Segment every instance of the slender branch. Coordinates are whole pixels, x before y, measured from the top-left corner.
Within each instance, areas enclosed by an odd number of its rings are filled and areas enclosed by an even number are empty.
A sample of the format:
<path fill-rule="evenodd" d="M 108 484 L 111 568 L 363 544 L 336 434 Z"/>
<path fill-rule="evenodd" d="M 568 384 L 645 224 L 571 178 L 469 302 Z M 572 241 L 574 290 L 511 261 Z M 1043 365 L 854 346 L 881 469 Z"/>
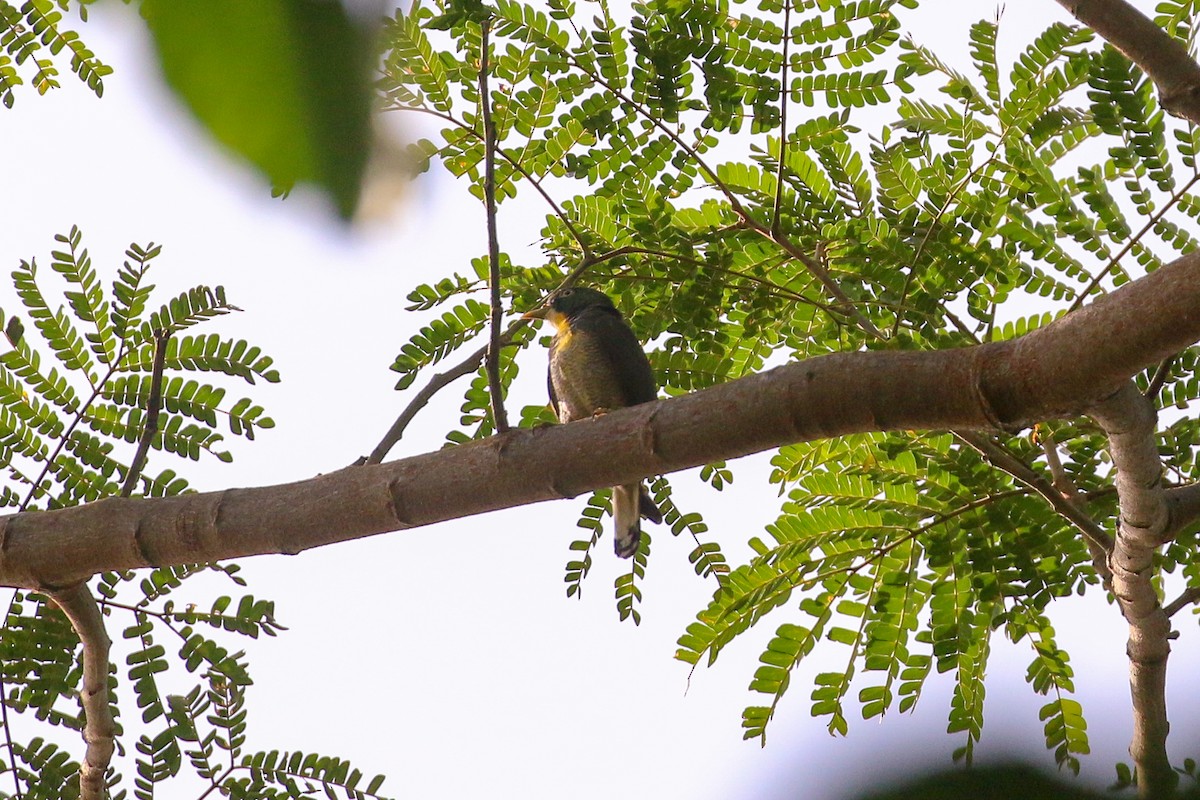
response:
<path fill-rule="evenodd" d="M 483 187 L 487 222 L 489 266 L 490 314 L 490 336 L 485 359 L 494 429 L 498 433 L 506 432 L 510 428 L 504 406 L 499 360 L 503 335 L 501 331 L 502 316 L 500 278 L 500 257 L 497 228 L 495 168 L 496 132 L 492 122 L 491 106 L 488 82 L 490 18 L 481 22 L 481 50 L 479 76 L 480 103 L 484 132 L 485 174 Z"/>
<path fill-rule="evenodd" d="M 1088 296 L 1128 253 L 1162 218 L 1169 211 L 1176 207 L 1179 201 L 1200 179 L 1199 171 L 1165 203 L 1146 223 L 1137 233 L 1129 239 L 1119 252 L 1112 257 L 1103 269 L 1099 271 L 1079 294 L 1068 309 L 1067 313 L 1073 312 L 1081 306 Z"/>
<path fill-rule="evenodd" d="M 554 200 L 543 186 L 540 180 L 532 175 L 521 163 L 502 148 L 497 147 L 495 153 L 504 159 L 515 171 L 519 172 L 542 197 L 576 242 L 585 258 L 590 255 L 590 248 L 586 241 L 564 211 Z M 455 126 L 469 135 L 481 141 L 483 137 L 472 127 L 448 114 L 424 107 L 404 106 L 393 106 L 391 110 L 416 112 L 435 117 Z"/>
<path fill-rule="evenodd" d="M 1159 364 L 1150 380 L 1144 396 L 1150 399 L 1155 399 L 1164 386 L 1173 364 L 1178 355 L 1176 354 L 1165 359 Z"/>
<path fill-rule="evenodd" d="M 32 500 L 38 496 L 40 485 L 57 461 L 58 457 L 67 444 L 76 428 L 83 420 L 88 410 L 99 396 L 103 388 L 115 372 L 123 354 L 123 350 L 113 362 L 103 378 L 96 384 L 87 400 L 75 414 L 70 424 L 61 435 L 55 448 L 46 460 L 36 479 L 31 482 L 30 489 L 19 506 L 20 511 L 25 511 Z"/>
<path fill-rule="evenodd" d="M 932 529 L 972 510 L 1015 496 L 1025 495 L 1029 493 L 1028 488 L 1006 490 L 992 495 L 987 495 L 968 502 L 948 512 L 937 514 L 936 518 L 914 529 L 906 529 L 905 535 L 876 549 L 871 555 L 863 558 L 859 563 L 822 572 L 803 580 L 800 584 L 801 588 L 808 589 L 834 575 L 843 574 L 852 575 L 878 561 L 900 545 L 913 540 Z"/>
<path fill-rule="evenodd" d="M 845 294 L 828 269 L 816 259 L 804 252 L 794 243 L 785 237 L 776 235 L 772 230 L 747 215 L 742 214 L 747 226 L 778 246 L 802 264 L 836 301 L 837 307 L 848 309 L 848 314 L 859 328 L 872 337 L 881 341 L 886 340 L 885 334 L 868 318 L 858 310 L 849 296 Z"/>
<path fill-rule="evenodd" d="M 16 763 L 16 754 L 13 743 L 10 719 L 8 712 L 7 689 L 2 670 L 0 670 L 0 721 L 3 725 L 6 749 L 9 755 L 9 762 L 13 778 L 15 791 L 14 796 L 17 800 L 23 800 L 23 795 L 19 773 Z"/>
<path fill-rule="evenodd" d="M 154 436 L 158 431 L 161 401 L 163 376 L 168 343 L 170 338 L 169 332 L 159 331 L 155 335 L 156 347 L 152 367 L 150 393 L 147 403 L 147 413 L 146 420 L 139 443 L 120 493 L 121 497 L 129 497 L 136 487 L 137 481 L 144 467 Z"/>
<path fill-rule="evenodd" d="M 435 374 L 432 378 L 410 401 L 368 457 L 358 460 L 357 464 L 376 464 L 381 463 L 393 446 L 401 439 L 406 428 L 419 411 L 424 408 L 436 393 L 446 386 L 459 378 L 474 372 L 487 356 L 490 344 L 475 351 L 453 367 L 445 372 Z M 514 324 L 510 331 L 518 325 Z"/>
<path fill-rule="evenodd" d="M 783 0 L 783 31 L 781 77 L 780 114 L 780 152 L 776 178 L 776 189 L 773 207 L 771 229 L 773 235 L 781 237 L 782 225 L 781 213 L 784 190 L 784 179 L 787 157 L 788 129 L 787 125 L 790 91 L 788 84 L 789 74 L 789 51 L 791 40 L 790 19 L 792 0 Z"/>
<path fill-rule="evenodd" d="M 109 657 L 110 640 L 105 630 L 102 615 L 86 583 L 79 583 L 69 588 L 51 592 L 50 596 L 67 617 L 80 639 L 82 646 L 82 689 L 80 696 L 85 718 L 83 737 L 87 745 L 84 758 L 80 768 L 80 800 L 103 800 L 105 793 L 105 775 L 114 751 L 115 726 L 108 697 Z"/>
<path fill-rule="evenodd" d="M 1079 503 L 1082 499 L 1075 483 L 1065 469 L 1060 458 L 1057 445 L 1053 435 L 1049 430 L 1045 430 L 1039 437 L 1053 481 L 1052 486 L 1065 497 Z"/>
<path fill-rule="evenodd" d="M 1163 611 L 1167 617 L 1171 617 L 1176 613 L 1189 605 L 1200 602 L 1200 588 L 1194 587 L 1190 587 L 1182 592 L 1177 598 L 1164 606 Z"/>
<path fill-rule="evenodd" d="M 1094 519 L 1056 489 L 1052 484 L 1026 464 L 984 434 L 976 432 L 955 431 L 956 437 L 976 450 L 990 463 L 1047 500 L 1054 510 L 1073 524 L 1081 533 L 1092 557 L 1093 565 L 1107 587 L 1111 579 L 1111 572 L 1108 565 L 1108 555 L 1113 547 L 1113 539 Z"/>

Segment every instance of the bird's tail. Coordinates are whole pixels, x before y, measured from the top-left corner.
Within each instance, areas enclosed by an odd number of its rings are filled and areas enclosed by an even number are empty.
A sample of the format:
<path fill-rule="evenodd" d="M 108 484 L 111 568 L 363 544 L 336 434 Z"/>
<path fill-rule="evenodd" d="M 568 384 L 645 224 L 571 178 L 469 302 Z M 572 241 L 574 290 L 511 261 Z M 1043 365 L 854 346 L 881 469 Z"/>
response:
<path fill-rule="evenodd" d="M 615 528 L 614 546 L 616 555 L 621 558 L 629 558 L 636 552 L 641 535 L 640 524 L 640 483 L 613 487 L 612 493 Z"/>
<path fill-rule="evenodd" d="M 614 544 L 616 555 L 622 558 L 630 558 L 636 551 L 641 537 L 640 518 L 643 517 L 655 523 L 662 522 L 662 514 L 651 498 L 644 484 L 639 483 L 615 487 L 612 494 L 615 525 L 615 535 Z"/>
<path fill-rule="evenodd" d="M 661 511 L 653 501 L 645 484 L 640 484 L 640 516 L 656 524 L 660 524 L 663 519 L 663 515 Z"/>

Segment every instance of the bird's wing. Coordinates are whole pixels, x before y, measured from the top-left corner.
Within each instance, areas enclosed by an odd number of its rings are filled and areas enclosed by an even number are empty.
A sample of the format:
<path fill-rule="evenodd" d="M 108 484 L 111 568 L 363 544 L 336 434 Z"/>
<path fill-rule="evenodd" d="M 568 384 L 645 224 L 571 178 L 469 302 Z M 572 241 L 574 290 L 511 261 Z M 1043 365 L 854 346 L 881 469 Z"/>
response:
<path fill-rule="evenodd" d="M 656 386 L 651 366 L 635 334 L 615 310 L 595 308 L 586 310 L 573 322 L 573 326 L 588 334 L 606 360 L 627 406 L 655 400 L 657 396 Z"/>
<path fill-rule="evenodd" d="M 547 384 L 551 407 L 554 412 L 556 417 L 561 421 L 561 416 L 559 408 L 559 404 L 553 381 L 553 377 L 550 369 L 548 367 L 547 372 Z"/>

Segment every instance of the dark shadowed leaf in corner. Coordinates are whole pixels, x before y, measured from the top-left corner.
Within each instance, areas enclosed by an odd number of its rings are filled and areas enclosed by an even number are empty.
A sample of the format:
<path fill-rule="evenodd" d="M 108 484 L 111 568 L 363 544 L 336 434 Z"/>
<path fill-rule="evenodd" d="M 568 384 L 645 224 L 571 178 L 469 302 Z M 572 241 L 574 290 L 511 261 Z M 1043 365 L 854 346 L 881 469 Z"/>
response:
<path fill-rule="evenodd" d="M 146 0 L 142 7 L 168 83 L 217 140 L 249 160 L 269 178 L 278 193 L 297 183 L 314 183 L 328 194 L 341 217 L 349 219 L 357 204 L 364 167 L 370 148 L 371 68 L 375 51 L 371 34 L 361 22 L 350 18 L 342 4 L 331 0 Z"/>

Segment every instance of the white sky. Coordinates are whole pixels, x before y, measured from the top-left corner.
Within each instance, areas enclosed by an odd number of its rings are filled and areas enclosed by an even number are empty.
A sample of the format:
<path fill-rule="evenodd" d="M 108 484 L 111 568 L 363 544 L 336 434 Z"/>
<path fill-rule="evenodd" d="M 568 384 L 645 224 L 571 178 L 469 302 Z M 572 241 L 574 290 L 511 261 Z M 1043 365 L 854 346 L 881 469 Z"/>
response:
<path fill-rule="evenodd" d="M 293 558 L 267 557 L 242 562 L 254 595 L 274 598 L 286 634 L 252 646 L 251 747 L 315 751 L 350 758 L 365 774 L 388 773 L 387 794 L 412 797 L 579 798 L 838 798 L 884 773 L 920 765 L 946 767 L 961 737 L 944 735 L 951 683 L 932 677 L 916 713 L 867 723 L 852 717 L 849 738 L 833 740 L 808 712 L 813 673 L 842 666 L 845 650 L 824 643 L 794 679 L 765 749 L 741 741 L 740 710 L 762 698 L 746 691 L 760 648 L 786 614 L 765 622 L 687 684 L 687 666 L 672 659 L 676 639 L 712 592 L 685 560 L 693 544 L 656 528 L 640 629 L 617 621 L 611 582 L 622 569 L 603 540 L 581 602 L 566 599 L 562 579 L 581 499 L 522 508 L 319 550 Z M 234 465 L 206 463 L 185 472 L 199 489 L 279 483 L 331 471 L 370 451 L 407 400 L 392 390 L 391 359 L 427 315 L 407 315 L 405 296 L 414 285 L 459 270 L 484 250 L 483 210 L 462 185 L 443 175 L 427 175 L 386 219 L 347 232 L 325 218 L 311 196 L 274 201 L 257 178 L 222 157 L 158 84 L 131 11 L 104 4 L 81 31 L 87 44 L 116 69 L 99 101 L 67 75 L 62 89 L 40 98 L 22 91 L 13 110 L 0 112 L 0 263 L 7 269 L 35 255 L 48 270 L 53 235 L 79 224 L 102 279 L 109 282 L 129 241 L 164 243 L 155 282 L 172 292 L 197 283 L 224 284 L 232 301 L 246 310 L 206 329 L 246 338 L 276 358 L 282 385 L 247 388 L 279 424 L 251 445 L 233 441 Z M 1113 762 L 1128 759 L 1129 717 L 1123 623 L 1098 597 L 1061 602 L 1054 610 L 1060 643 L 1070 652 L 1094 747 L 1084 771 L 1095 784 L 1111 781 Z M 1053 769 L 1036 712 L 1043 701 L 1024 684 L 1029 648 L 1006 646 L 998 636 L 989 676 L 983 760 L 1019 754 Z M 721 495 L 695 489 L 698 480 L 676 476 L 682 503 L 705 514 L 714 538 L 736 564 L 749 552 L 744 543 L 775 515 L 775 491 L 765 484 L 766 456 L 735 462 L 737 483 Z M 1196 755 L 1197 721 L 1182 676 L 1197 665 L 1195 621 L 1182 614 L 1170 680 L 1174 760 Z M 967 26 L 994 6 L 942 1 L 923 9 L 919 37 L 942 54 L 965 54 Z M 433 450 L 456 415 L 461 394 L 452 391 L 421 415 L 392 457 Z M 1016 41 L 1062 13 L 1050 0 L 1009 2 L 1002 35 Z M 531 352 L 513 394 L 512 406 L 544 402 L 544 352 Z M 513 251 L 533 240 L 539 219 L 506 217 L 501 210 L 502 246 Z M 19 304 L 8 281 L 0 282 L 0 307 L 14 311 Z M 113 639 L 129 620 L 114 619 Z M 204 608 L 214 594 L 190 598 Z"/>

